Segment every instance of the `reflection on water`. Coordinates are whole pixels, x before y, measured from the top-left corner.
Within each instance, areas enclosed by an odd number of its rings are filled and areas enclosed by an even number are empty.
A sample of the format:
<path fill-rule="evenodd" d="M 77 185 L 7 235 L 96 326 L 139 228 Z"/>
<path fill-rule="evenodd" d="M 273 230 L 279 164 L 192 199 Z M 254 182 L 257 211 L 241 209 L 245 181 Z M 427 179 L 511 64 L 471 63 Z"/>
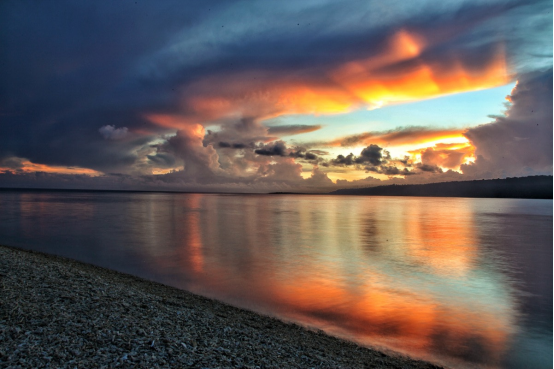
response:
<path fill-rule="evenodd" d="M 552 201 L 445 198 L 167 194 L 99 193 L 0 192 L 0 243 L 47 251 L 138 275 L 264 313 L 323 329 L 327 332 L 365 344 L 402 352 L 413 356 L 456 367 L 552 367 Z"/>

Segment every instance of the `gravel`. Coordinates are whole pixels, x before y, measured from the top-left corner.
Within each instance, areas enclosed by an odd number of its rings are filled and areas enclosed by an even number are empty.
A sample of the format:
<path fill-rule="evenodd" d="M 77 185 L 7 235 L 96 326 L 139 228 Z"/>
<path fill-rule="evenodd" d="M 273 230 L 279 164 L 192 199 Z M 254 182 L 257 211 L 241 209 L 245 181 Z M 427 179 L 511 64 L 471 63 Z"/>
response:
<path fill-rule="evenodd" d="M 128 275 L 59 257 L 0 246 L 0 367 L 19 368 L 51 367 L 56 368 L 98 368 L 133 367 L 156 368 L 195 367 L 202 368 L 225 367 L 254 368 L 279 367 L 353 368 L 357 367 L 380 368 L 439 368 L 434 365 L 404 357 L 386 354 L 292 324 L 234 307 L 187 292 Z"/>

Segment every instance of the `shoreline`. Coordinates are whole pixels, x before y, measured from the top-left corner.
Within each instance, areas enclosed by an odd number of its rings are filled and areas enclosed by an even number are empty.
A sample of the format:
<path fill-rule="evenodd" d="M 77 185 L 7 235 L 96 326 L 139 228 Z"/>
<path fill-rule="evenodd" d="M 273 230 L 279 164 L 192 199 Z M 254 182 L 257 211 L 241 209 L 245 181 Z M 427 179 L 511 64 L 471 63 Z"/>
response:
<path fill-rule="evenodd" d="M 301 367 L 349 368 L 358 367 L 387 368 L 441 368 L 436 365 L 402 356 L 384 353 L 290 323 L 285 322 L 155 282 L 73 260 L 44 253 L 0 245 L 0 342 L 0 366 L 17 367 L 173 367 Z"/>

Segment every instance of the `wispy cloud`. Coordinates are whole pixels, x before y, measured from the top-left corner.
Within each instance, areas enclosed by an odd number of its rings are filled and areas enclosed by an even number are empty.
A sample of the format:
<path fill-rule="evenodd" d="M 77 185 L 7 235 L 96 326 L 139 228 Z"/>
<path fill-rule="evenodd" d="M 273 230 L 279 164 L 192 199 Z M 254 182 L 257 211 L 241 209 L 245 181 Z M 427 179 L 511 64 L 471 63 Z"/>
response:
<path fill-rule="evenodd" d="M 322 128 L 322 125 L 281 125 L 279 126 L 270 126 L 268 132 L 270 135 L 285 136 L 297 135 L 299 134 L 313 132 L 318 130 Z"/>

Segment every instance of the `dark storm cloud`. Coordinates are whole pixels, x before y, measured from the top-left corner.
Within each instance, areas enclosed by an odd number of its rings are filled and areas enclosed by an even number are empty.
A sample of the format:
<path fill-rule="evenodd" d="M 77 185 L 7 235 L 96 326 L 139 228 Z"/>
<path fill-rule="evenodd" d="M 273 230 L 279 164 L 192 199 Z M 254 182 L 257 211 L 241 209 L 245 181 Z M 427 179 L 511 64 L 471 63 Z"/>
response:
<path fill-rule="evenodd" d="M 0 111 L 7 113 L 0 125 L 0 157 L 10 155 L 27 158 L 33 162 L 55 165 L 75 165 L 107 171 L 127 171 L 137 160 L 136 152 L 143 144 L 142 140 L 113 143 L 106 142 L 98 132 L 101 127 L 127 127 L 131 132 L 152 126 L 140 116 L 140 110 L 146 107 L 171 109 L 173 98 L 169 86 L 155 86 L 142 79 L 135 70 L 141 58 L 154 52 L 185 26 L 194 24 L 209 11 L 203 4 L 187 4 L 186 8 L 179 1 L 167 1 L 163 3 L 145 2 L 135 5 L 134 1 L 111 3 L 17 1 L 0 3 L 0 43 L 2 47 L 0 81 Z"/>
<path fill-rule="evenodd" d="M 364 163 L 368 162 L 373 165 L 380 165 L 382 162 L 383 155 L 382 153 L 383 149 L 377 145 L 371 144 L 371 145 L 363 149 L 357 162 Z"/>
<path fill-rule="evenodd" d="M 298 159 L 302 161 L 311 163 L 315 165 L 322 163 L 324 163 L 324 160 L 320 158 L 313 152 L 309 151 L 303 147 L 299 147 L 287 148 L 285 142 L 281 141 L 277 141 L 264 145 L 260 146 L 259 148 L 254 150 L 254 153 L 261 156 L 284 157 Z"/>
<path fill-rule="evenodd" d="M 218 145 L 220 148 L 230 148 L 233 146 L 229 143 L 225 142 L 219 142 Z"/>
<path fill-rule="evenodd" d="M 377 166 L 387 162 L 390 158 L 390 154 L 385 150 L 377 145 L 371 144 L 362 150 L 359 156 L 355 156 L 355 155 L 351 153 L 347 156 L 339 155 L 334 159 L 330 162 L 335 165 L 348 166 L 360 164 L 369 164 L 373 166 Z"/>
<path fill-rule="evenodd" d="M 313 164 L 317 164 L 321 162 L 320 158 L 315 153 L 311 151 L 307 151 L 305 148 L 301 147 L 296 147 L 296 148 L 290 151 L 288 155 L 290 157 L 301 159 L 303 159 L 308 162 L 312 162 Z"/>
<path fill-rule="evenodd" d="M 287 149 L 284 142 L 282 141 L 276 141 L 278 142 L 271 143 L 262 147 L 263 148 L 257 149 L 256 148 L 255 153 L 259 155 L 270 156 L 285 156 L 287 155 L 286 150 L 287 152 Z"/>
<path fill-rule="evenodd" d="M 330 162 L 334 165 L 345 166 L 350 166 L 356 164 L 356 158 L 353 153 L 348 154 L 350 155 L 345 156 L 341 154 L 340 154 L 334 159 Z"/>
<path fill-rule="evenodd" d="M 267 85 L 248 85 L 253 81 L 242 81 L 246 87 L 232 97 L 242 104 L 227 106 L 223 100 L 209 100 L 210 110 L 193 104 L 198 93 L 211 97 L 228 87 L 221 83 L 221 76 L 257 70 L 267 81 L 309 81 L 313 86 L 337 88 L 336 82 L 329 81 L 325 71 L 349 61 L 377 56 L 387 47 L 387 40 L 400 29 L 412 30 L 431 41 L 430 46 L 419 58 L 421 62 L 438 64 L 452 60 L 452 54 L 462 55 L 463 63 L 478 66 L 490 58 L 486 50 L 498 44 L 500 35 L 510 45 L 508 57 L 518 54 L 517 36 L 511 33 L 512 23 L 503 26 L 502 19 L 509 16 L 517 18 L 518 11 L 543 9 L 548 2 L 524 2 L 468 3 L 462 6 L 445 4 L 439 12 L 435 5 L 406 2 L 391 3 L 392 11 L 382 11 L 379 3 L 365 2 L 337 3 L 333 1 L 310 4 L 294 1 L 276 3 L 211 1 L 194 2 L 168 1 L 121 1 L 116 3 L 60 1 L 52 2 L 20 0 L 0 2 L 0 158 L 24 158 L 40 164 L 84 167 L 106 172 L 129 173 L 146 172 L 150 165 L 166 166 L 183 159 L 188 176 L 212 176 L 219 173 L 217 148 L 245 148 L 274 139 L 267 127 L 260 124 L 260 117 L 284 112 L 264 105 L 270 92 Z M 220 127 L 203 137 L 190 133 L 189 125 L 210 123 Z M 183 120 L 165 127 L 149 118 L 150 114 L 177 116 Z M 417 61 L 408 61 L 383 68 L 386 74 L 414 66 Z M 258 148 L 262 155 L 283 156 L 286 152 L 273 145 L 269 148 Z M 314 126 L 288 126 L 288 134 L 318 127 Z M 151 144 L 164 139 L 166 152 Z M 261 104 L 248 104 L 252 95 L 261 100 Z M 174 139 L 163 136 L 179 129 Z M 367 162 L 378 161 L 378 157 L 368 157 Z M 500 24 L 491 30 L 487 24 Z M 206 85 L 202 81 L 220 82 Z"/>
<path fill-rule="evenodd" d="M 360 156 L 356 156 L 352 153 L 346 156 L 340 154 L 334 159 L 327 162 L 323 166 L 335 165 L 336 166 L 354 166 L 358 169 L 362 169 L 369 173 L 384 174 L 390 176 L 409 176 L 424 173 L 422 172 L 433 173 L 443 173 L 442 169 L 435 165 L 424 164 L 422 163 L 413 164 L 408 157 L 399 159 L 391 157 L 390 153 L 377 145 L 371 144 L 360 152 Z"/>
<path fill-rule="evenodd" d="M 225 148 L 240 149 L 244 149 L 250 147 L 252 147 L 252 145 L 248 145 L 240 143 L 231 143 L 233 144 L 226 142 L 219 142 L 218 145 L 219 148 Z"/>
<path fill-rule="evenodd" d="M 432 165 L 420 163 L 419 163 L 414 166 L 421 171 L 434 173 L 440 173 L 444 171 L 440 168 L 440 167 Z"/>

